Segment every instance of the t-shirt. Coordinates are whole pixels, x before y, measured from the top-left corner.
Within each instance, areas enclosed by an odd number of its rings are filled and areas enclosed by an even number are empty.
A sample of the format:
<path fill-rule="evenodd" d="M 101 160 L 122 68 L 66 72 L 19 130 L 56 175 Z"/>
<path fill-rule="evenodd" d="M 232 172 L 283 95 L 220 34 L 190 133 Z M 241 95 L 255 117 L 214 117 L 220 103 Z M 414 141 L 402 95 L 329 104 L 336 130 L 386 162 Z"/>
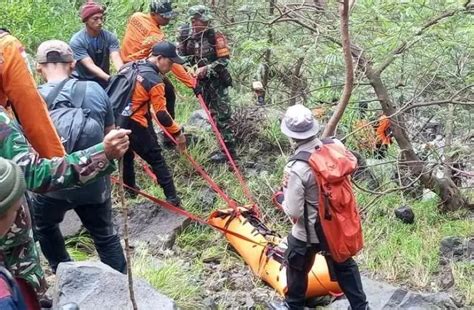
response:
<path fill-rule="evenodd" d="M 101 86 L 95 82 L 87 81 L 85 96 L 82 106 L 83 109 L 88 110 L 88 115 L 100 124 L 103 129 L 115 124 L 112 106 L 108 96 Z M 76 203 L 79 202 L 82 204 L 103 203 L 110 197 L 110 181 L 108 177 L 103 177 L 81 188 L 62 190 L 45 194 L 56 199 L 62 199 Z M 64 86 L 62 90 L 58 95 L 55 102 L 64 101 L 71 101 L 77 81 L 76 79 L 70 79 Z M 37 87 L 44 99 L 61 81 L 56 81 L 43 84 Z"/>
<path fill-rule="evenodd" d="M 110 74 L 110 52 L 119 51 L 120 47 L 119 42 L 115 34 L 102 29 L 97 37 L 92 37 L 87 33 L 86 29 L 83 29 L 72 36 L 70 41 L 70 45 L 73 51 L 74 58 L 77 62 L 73 75 L 75 77 L 82 80 L 90 80 L 98 82 L 102 86 L 107 83 L 93 74 L 80 62 L 85 58 L 90 57 L 96 65 L 102 69 L 105 73 Z"/>

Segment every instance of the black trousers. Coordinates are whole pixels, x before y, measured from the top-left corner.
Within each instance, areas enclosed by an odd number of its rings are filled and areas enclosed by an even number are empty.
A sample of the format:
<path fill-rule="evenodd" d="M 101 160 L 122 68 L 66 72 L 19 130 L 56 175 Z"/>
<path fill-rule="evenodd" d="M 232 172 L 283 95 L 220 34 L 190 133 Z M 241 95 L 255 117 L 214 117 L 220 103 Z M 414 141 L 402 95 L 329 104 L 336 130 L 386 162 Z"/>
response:
<path fill-rule="evenodd" d="M 34 206 L 33 211 L 35 222 L 35 231 L 42 250 L 54 273 L 59 263 L 63 262 L 72 261 L 66 250 L 64 239 L 58 226 L 62 222 L 67 211 L 73 209 L 79 217 L 83 225 L 89 232 L 92 237 L 101 261 L 120 272 L 126 273 L 126 262 L 120 240 L 112 221 L 112 208 L 111 199 L 108 199 L 105 203 L 84 205 L 72 204 L 64 200 L 55 199 L 42 195 L 35 195 L 33 199 Z"/>
<path fill-rule="evenodd" d="M 295 238 L 290 234 L 288 237 L 288 248 L 285 254 L 287 262 L 287 267 L 286 271 L 287 279 L 287 285 L 288 289 L 286 295 L 286 304 L 293 310 L 303 310 L 305 305 L 305 297 L 308 281 L 308 275 L 314 263 L 316 253 L 321 251 L 319 244 L 312 244 L 309 248 L 306 243 Z M 342 263 L 333 262 L 334 269 L 339 285 L 346 296 L 353 310 L 363 310 L 367 309 L 368 305 L 365 294 L 363 290 L 361 279 L 358 267 L 354 260 L 351 258 Z"/>
<path fill-rule="evenodd" d="M 124 167 L 123 175 L 124 183 L 131 187 L 136 187 L 135 173 L 133 167 L 134 152 L 136 153 L 151 166 L 153 172 L 157 178 L 158 183 L 162 188 L 167 199 L 172 198 L 176 198 L 177 194 L 172 176 L 162 154 L 162 150 L 157 140 L 156 134 L 152 126 L 144 127 L 138 123 L 130 119 L 130 128 L 132 132 L 130 135 L 130 147 L 124 156 Z M 126 160 L 132 165 L 125 165 Z"/>
<path fill-rule="evenodd" d="M 136 180 L 134 166 L 134 154 L 130 149 L 125 155 L 123 159 L 124 175 L 124 180 L 125 184 L 132 187 L 136 188 Z M 173 119 L 175 118 L 175 108 L 176 96 L 175 92 L 174 87 L 169 79 L 165 77 L 163 81 L 165 85 L 165 89 L 166 107 L 168 112 Z M 148 119 L 148 126 L 153 129 L 153 122 L 150 116 Z M 151 131 L 155 141 L 158 141 L 154 130 Z M 169 139 L 165 134 L 165 140 Z"/>

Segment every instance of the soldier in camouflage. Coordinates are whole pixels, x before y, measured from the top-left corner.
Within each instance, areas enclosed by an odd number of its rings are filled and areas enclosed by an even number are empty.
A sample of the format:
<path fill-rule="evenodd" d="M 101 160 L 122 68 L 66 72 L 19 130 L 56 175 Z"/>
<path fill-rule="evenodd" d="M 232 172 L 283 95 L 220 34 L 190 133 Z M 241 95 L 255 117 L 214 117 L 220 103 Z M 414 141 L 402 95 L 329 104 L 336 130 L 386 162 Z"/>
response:
<path fill-rule="evenodd" d="M 105 137 L 103 143 L 93 146 L 85 150 L 72 153 L 63 157 L 55 157 L 51 159 L 43 159 L 30 148 L 17 122 L 11 119 L 4 107 L 0 106 L 0 157 L 12 160 L 22 169 L 27 189 L 41 193 L 58 190 L 76 185 L 83 185 L 97 178 L 111 173 L 115 168 L 112 160 L 121 158 L 128 148 L 128 130 L 113 130 Z M 0 238 L 0 260 L 16 277 L 27 281 L 40 295 L 46 289 L 43 271 L 40 266 L 38 253 L 33 240 L 31 226 L 31 219 L 25 199 L 23 198 L 15 219 L 14 223 L 6 234 Z"/>
<path fill-rule="evenodd" d="M 202 94 L 205 101 L 216 123 L 231 154 L 235 157 L 235 142 L 233 132 L 230 126 L 231 116 L 231 110 L 229 92 L 229 87 L 232 86 L 232 79 L 227 68 L 230 54 L 226 39 L 222 33 L 216 31 L 210 24 L 212 17 L 209 9 L 203 5 L 197 5 L 191 7 L 188 12 L 190 23 L 180 27 L 178 41 L 179 42 L 178 49 L 181 55 L 185 57 L 190 65 L 197 67 L 196 75 L 199 83 L 195 90 L 196 95 Z M 211 160 L 215 162 L 225 162 L 226 158 L 224 153 L 220 152 L 212 155 Z"/>

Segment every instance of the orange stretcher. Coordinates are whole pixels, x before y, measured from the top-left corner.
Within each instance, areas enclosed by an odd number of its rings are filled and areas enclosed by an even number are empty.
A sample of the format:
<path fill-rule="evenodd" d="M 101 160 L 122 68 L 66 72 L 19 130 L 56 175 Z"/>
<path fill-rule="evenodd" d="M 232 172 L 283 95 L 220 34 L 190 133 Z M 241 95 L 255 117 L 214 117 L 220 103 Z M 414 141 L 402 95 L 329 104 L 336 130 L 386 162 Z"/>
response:
<path fill-rule="evenodd" d="M 280 295 L 284 296 L 286 289 L 286 269 L 283 263 L 284 259 L 284 251 L 277 245 L 281 243 L 281 238 L 274 232 L 269 229 L 250 211 L 246 209 L 240 208 L 240 214 L 236 214 L 235 210 L 219 210 L 212 213 L 207 222 L 216 227 L 222 228 L 235 234 L 223 232 L 229 242 L 242 257 L 252 270 L 254 274 L 274 288 Z M 309 275 L 308 284 L 308 288 L 306 294 L 307 298 L 328 295 L 340 296 L 342 292 L 337 282 L 331 281 L 329 272 L 326 260 L 324 256 L 317 254 L 314 264 Z"/>

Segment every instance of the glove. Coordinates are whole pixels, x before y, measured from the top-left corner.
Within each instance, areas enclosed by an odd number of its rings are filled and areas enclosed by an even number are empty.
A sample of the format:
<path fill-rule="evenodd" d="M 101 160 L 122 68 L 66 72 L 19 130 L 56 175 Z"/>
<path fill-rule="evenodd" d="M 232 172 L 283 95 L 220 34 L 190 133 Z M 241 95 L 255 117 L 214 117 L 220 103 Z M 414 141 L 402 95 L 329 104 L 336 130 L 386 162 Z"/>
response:
<path fill-rule="evenodd" d="M 273 203 L 278 209 L 283 210 L 282 204 L 284 200 L 284 195 L 282 191 L 278 191 L 274 193 L 273 192 L 272 201 Z"/>
<path fill-rule="evenodd" d="M 203 93 L 203 87 L 198 83 L 193 89 L 194 94 L 197 96 L 202 95 Z"/>

